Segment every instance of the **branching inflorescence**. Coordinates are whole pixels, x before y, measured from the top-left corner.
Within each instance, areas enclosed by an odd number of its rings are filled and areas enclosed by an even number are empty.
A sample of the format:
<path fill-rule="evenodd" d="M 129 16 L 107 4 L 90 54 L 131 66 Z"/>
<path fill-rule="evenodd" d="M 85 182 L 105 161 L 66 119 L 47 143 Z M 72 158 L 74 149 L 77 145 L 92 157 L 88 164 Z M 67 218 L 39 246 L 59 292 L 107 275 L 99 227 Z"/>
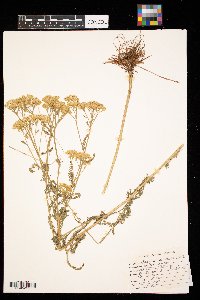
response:
<path fill-rule="evenodd" d="M 79 179 L 82 173 L 85 169 L 93 160 L 95 156 L 87 153 L 87 148 L 93 124 L 99 113 L 106 109 L 103 105 L 95 101 L 89 102 L 80 102 L 76 96 L 67 96 L 63 102 L 56 96 L 47 96 L 40 100 L 30 95 L 27 95 L 7 102 L 6 107 L 15 113 L 18 119 L 14 124 L 13 128 L 21 132 L 24 138 L 22 141 L 29 151 L 28 155 L 32 157 L 33 163 L 28 170 L 32 173 L 40 169 L 45 188 L 46 201 L 48 210 L 48 221 L 52 234 L 52 240 L 55 245 L 56 250 L 64 250 L 67 255 L 67 261 L 70 267 L 79 270 L 84 266 L 76 267 L 71 264 L 69 260 L 69 253 L 75 253 L 78 246 L 87 234 L 97 243 L 101 243 L 109 233 L 115 233 L 115 227 L 119 224 L 123 224 L 130 215 L 132 202 L 141 196 L 146 185 L 154 180 L 155 175 L 164 167 L 168 167 L 171 160 L 177 156 L 182 147 L 181 146 L 157 169 L 150 175 L 145 177 L 137 188 L 132 191 L 130 189 L 127 193 L 126 199 L 110 211 L 106 213 L 102 211 L 100 214 L 88 217 L 83 222 L 71 205 L 71 199 L 81 198 L 81 194 L 76 191 L 76 187 Z M 72 117 L 75 121 L 82 151 L 72 150 L 67 150 L 65 153 L 69 159 L 68 179 L 64 182 L 60 182 L 60 175 L 62 162 L 62 158 L 58 150 L 58 144 L 56 132 L 59 122 L 67 116 Z M 100 241 L 96 241 L 89 231 L 96 225 L 107 227 L 107 229 Z M 85 125 L 87 129 L 83 139 L 80 135 L 78 121 L 78 112 L 87 116 Z M 69 216 L 72 216 L 78 225 L 63 234 L 63 227 Z M 51 170 L 52 166 L 56 164 L 56 173 Z M 110 221 L 110 217 L 116 215 L 115 221 Z M 44 114 L 39 113 L 43 108 Z"/>
<path fill-rule="evenodd" d="M 116 226 L 124 223 L 127 218 L 131 215 L 131 207 L 134 201 L 142 196 L 145 186 L 153 181 L 162 168 L 168 167 L 171 160 L 178 155 L 183 146 L 182 145 L 166 160 L 156 169 L 151 174 L 146 176 L 136 188 L 128 191 L 124 200 L 108 212 L 101 211 L 98 215 L 88 216 L 84 221 L 73 208 L 73 199 L 77 199 L 81 197 L 81 193 L 77 191 L 77 185 L 82 174 L 95 158 L 95 154 L 88 154 L 88 145 L 94 123 L 101 112 L 106 111 L 104 105 L 95 101 L 81 102 L 77 96 L 73 95 L 68 95 L 62 102 L 59 97 L 50 95 L 46 96 L 41 100 L 31 95 L 27 95 L 8 101 L 5 106 L 17 116 L 17 121 L 13 124 L 13 128 L 19 131 L 23 137 L 22 143 L 26 148 L 28 153 L 21 151 L 18 152 L 28 155 L 34 161 L 28 170 L 32 173 L 40 171 L 42 180 L 44 184 L 44 188 L 48 213 L 48 221 L 52 235 L 52 240 L 57 250 L 66 252 L 67 260 L 68 265 L 76 270 L 80 270 L 84 266 L 77 267 L 73 266 L 69 259 L 69 253 L 75 253 L 80 243 L 85 239 L 87 235 L 93 239 L 99 245 L 110 233 L 114 234 Z M 108 62 L 119 65 L 129 74 L 129 89 L 123 118 L 115 156 L 113 160 L 110 176 L 118 153 L 131 92 L 133 75 L 136 66 L 142 63 L 145 58 L 144 45 L 141 38 L 138 40 L 137 38 L 130 42 L 123 42 L 118 49 L 118 55 L 111 58 Z M 66 117 L 73 118 L 80 145 L 80 149 L 71 149 L 65 150 L 61 147 L 57 137 L 57 131 L 59 123 Z M 89 231 L 96 226 L 103 226 L 106 232 L 98 242 Z M 68 168 L 68 177 L 62 180 L 62 169 Z M 70 224 L 70 218 L 75 222 L 70 229 L 66 231 L 66 225 Z M 80 121 L 84 122 L 81 126 L 84 130 L 80 131 Z M 63 159 L 63 153 L 61 156 L 61 148 L 68 165 Z"/>

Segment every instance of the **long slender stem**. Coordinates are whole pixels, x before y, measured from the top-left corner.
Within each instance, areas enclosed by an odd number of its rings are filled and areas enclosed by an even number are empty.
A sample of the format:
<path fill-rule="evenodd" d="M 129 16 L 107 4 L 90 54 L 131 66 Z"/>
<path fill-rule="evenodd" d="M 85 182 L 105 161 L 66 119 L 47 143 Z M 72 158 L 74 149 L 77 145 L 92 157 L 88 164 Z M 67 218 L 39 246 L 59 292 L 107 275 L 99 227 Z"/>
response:
<path fill-rule="evenodd" d="M 46 166 L 50 165 L 49 164 L 49 149 L 52 137 L 52 130 L 51 128 L 49 139 L 47 144 L 46 157 Z M 45 177 L 46 186 L 48 182 L 47 183 L 48 175 L 49 175 L 47 171 Z"/>
<path fill-rule="evenodd" d="M 41 165 L 41 170 L 43 166 L 43 164 L 40 154 L 39 150 L 38 150 L 36 142 L 31 128 L 28 129 L 27 127 L 27 132 L 30 138 L 32 143 L 37 155 Z"/>
<path fill-rule="evenodd" d="M 83 147 L 81 138 L 79 129 L 78 124 L 78 110 L 76 107 L 75 121 L 77 131 L 79 139 L 82 149 L 83 151 Z"/>
<path fill-rule="evenodd" d="M 145 68 L 138 65 L 137 67 L 138 67 L 156 76 L 163 79 L 171 81 L 177 83 L 179 83 L 179 81 L 168 78 L 157 74 Z"/>
<path fill-rule="evenodd" d="M 128 92 L 124 109 L 124 111 L 121 124 L 120 130 L 118 138 L 118 140 L 115 152 L 111 165 L 108 176 L 103 189 L 102 193 L 105 193 L 110 181 L 112 174 L 117 158 L 120 146 L 122 139 L 125 122 L 127 114 L 128 108 L 129 105 L 132 88 L 133 77 L 132 73 L 129 73 L 129 85 Z"/>
<path fill-rule="evenodd" d="M 156 169 L 150 174 L 152 175 L 147 176 L 146 179 L 141 182 L 131 195 L 122 202 L 115 207 L 107 213 L 106 213 L 100 218 L 88 227 L 78 234 L 78 235 L 74 238 L 79 239 L 95 226 L 99 224 L 102 220 L 106 219 L 121 207 L 127 203 L 131 201 L 132 201 L 133 197 L 137 196 L 141 190 L 142 189 L 146 186 L 145 185 L 153 179 L 155 175 L 159 173 L 162 168 L 167 166 L 173 158 L 177 157 L 177 156 L 183 147 L 183 143 L 182 145 L 178 147 L 172 155 L 168 158 Z M 68 250 L 70 250 L 70 247 L 73 242 L 73 240 L 67 243 L 67 244 L 64 248 Z M 62 249 L 63 248 L 59 249 L 62 250 Z M 69 247 L 68 249 L 66 248 Z"/>
<path fill-rule="evenodd" d="M 30 136 L 32 144 L 33 144 L 34 148 L 35 148 L 33 141 L 31 137 L 31 136 L 30 132 L 27 128 L 24 133 L 24 130 L 22 130 L 22 131 L 27 143 L 26 144 L 35 162 L 37 165 L 37 160 L 34 156 L 30 147 L 28 144 L 27 140 L 26 135 L 27 134 Z M 20 121 L 21 120 L 22 120 L 17 112 L 16 115 Z M 22 110 L 22 118 L 24 114 L 24 113 Z M 41 164 L 40 157 L 39 159 L 39 160 Z M 37 154 L 37 151 L 36 152 Z"/>
<path fill-rule="evenodd" d="M 92 128 L 92 125 L 95 120 L 96 119 L 92 116 L 91 120 L 89 124 L 89 130 L 86 143 L 84 147 L 80 136 L 80 134 L 78 124 L 77 113 L 77 109 L 76 112 L 75 121 L 78 134 L 82 149 L 84 153 L 86 152 L 90 136 Z M 77 174 L 74 181 L 74 185 L 73 192 L 74 192 L 78 183 L 79 177 L 80 177 L 83 166 L 83 162 L 80 162 L 78 169 Z M 68 205 L 68 206 L 72 212 L 73 215 L 76 221 L 80 224 L 81 220 L 75 213 L 73 209 Z M 89 233 L 87 234 L 96 242 L 94 243 L 98 243 L 93 236 Z"/>
<path fill-rule="evenodd" d="M 56 197 L 56 202 L 57 218 L 57 230 L 58 238 L 59 238 L 61 234 L 61 230 L 60 223 L 61 221 L 59 212 L 58 201 L 58 187 L 60 171 L 60 163 L 61 165 L 60 161 L 57 148 L 56 141 L 56 130 L 57 124 L 56 119 L 56 115 L 54 115 L 54 120 L 55 124 L 54 125 L 53 138 L 54 144 L 56 155 L 56 161 L 58 165 L 57 171 L 57 175 L 56 184 L 57 185 L 56 194 L 55 199 Z"/>
<path fill-rule="evenodd" d="M 74 191 L 76 187 L 80 176 L 81 174 L 82 169 L 83 165 L 83 162 L 81 161 L 78 169 L 76 177 L 74 181 Z M 87 139 L 83 152 L 85 153 L 87 149 L 88 143 L 90 137 L 93 121 L 93 119 L 92 119 L 89 126 L 89 130 Z"/>
<path fill-rule="evenodd" d="M 26 153 L 15 148 L 11 146 L 8 147 L 16 151 L 18 151 L 18 152 L 23 154 L 32 158 L 36 161 L 34 157 L 32 155 L 26 154 Z"/>

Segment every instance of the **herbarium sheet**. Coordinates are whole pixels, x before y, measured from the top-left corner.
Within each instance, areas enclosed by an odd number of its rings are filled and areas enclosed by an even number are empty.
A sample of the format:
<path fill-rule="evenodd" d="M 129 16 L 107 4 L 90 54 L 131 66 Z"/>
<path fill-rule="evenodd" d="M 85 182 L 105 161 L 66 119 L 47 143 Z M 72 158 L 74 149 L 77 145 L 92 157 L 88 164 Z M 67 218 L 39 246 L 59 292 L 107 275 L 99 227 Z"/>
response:
<path fill-rule="evenodd" d="M 4 200 L 5 222 L 4 292 L 109 293 L 188 293 L 191 280 L 188 252 L 188 234 L 186 178 L 187 121 L 186 90 L 187 69 L 186 30 L 110 31 L 101 31 L 33 32 L 4 32 L 4 96 L 5 100 L 4 121 Z"/>

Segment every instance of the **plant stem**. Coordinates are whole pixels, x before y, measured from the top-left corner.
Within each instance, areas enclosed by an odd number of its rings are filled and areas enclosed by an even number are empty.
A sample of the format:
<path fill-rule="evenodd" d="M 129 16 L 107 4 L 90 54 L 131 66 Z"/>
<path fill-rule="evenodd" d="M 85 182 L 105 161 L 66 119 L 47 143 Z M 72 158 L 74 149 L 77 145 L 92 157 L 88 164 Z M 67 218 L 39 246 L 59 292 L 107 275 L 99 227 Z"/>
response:
<path fill-rule="evenodd" d="M 53 139 L 55 149 L 56 157 L 56 161 L 58 165 L 57 171 L 57 175 L 56 184 L 57 186 L 55 198 L 56 202 L 57 218 L 57 230 L 58 238 L 60 238 L 61 232 L 61 228 L 60 224 L 61 220 L 60 219 L 59 209 L 58 200 L 58 186 L 59 182 L 60 168 L 60 161 L 57 148 L 56 141 L 56 128 L 58 123 L 56 121 L 56 115 L 54 115 L 54 122 Z"/>
<path fill-rule="evenodd" d="M 113 170 L 116 162 L 120 146 L 122 139 L 123 132 L 126 118 L 128 109 L 128 105 L 129 105 L 132 88 L 133 77 L 132 73 L 129 73 L 129 85 L 128 92 L 124 109 L 124 111 L 121 124 L 120 131 L 118 138 L 118 140 L 114 156 L 112 162 L 107 179 L 103 189 L 102 193 L 106 193 L 105 192 L 107 188 L 112 175 Z"/>
<path fill-rule="evenodd" d="M 106 213 L 100 218 L 88 227 L 78 234 L 78 235 L 74 238 L 79 239 L 95 226 L 99 224 L 102 220 L 106 219 L 121 207 L 131 201 L 132 201 L 133 197 L 137 196 L 141 190 L 142 189 L 146 186 L 145 185 L 153 179 L 155 175 L 159 173 L 162 168 L 167 166 L 173 158 L 177 157 L 177 156 L 182 148 L 183 148 L 183 144 L 177 148 L 175 152 L 168 158 L 156 169 L 150 174 L 152 175 L 147 176 L 145 180 L 142 181 L 129 197 L 115 207 L 107 213 Z M 72 240 L 65 245 L 64 249 L 70 250 L 70 247 L 73 242 L 73 240 Z M 59 249 L 62 250 L 62 249 L 63 248 Z M 69 247 L 68 249 L 66 248 Z"/>
<path fill-rule="evenodd" d="M 83 151 L 83 147 L 81 138 L 79 129 L 78 124 L 78 110 L 76 107 L 75 121 L 77 131 L 79 139 L 82 149 Z"/>
<path fill-rule="evenodd" d="M 31 128 L 27 128 L 27 132 L 29 136 L 33 146 L 40 162 L 41 168 L 42 170 L 43 164 L 42 160 L 40 154 L 40 153 L 37 147 L 36 141 L 35 140 L 34 135 Z"/>
<path fill-rule="evenodd" d="M 16 151 L 18 151 L 18 152 L 30 157 L 34 159 L 36 163 L 36 159 L 31 155 L 27 154 L 26 153 L 15 148 L 11 146 L 8 147 Z M 29 151 L 30 151 L 30 150 L 29 149 Z"/>
<path fill-rule="evenodd" d="M 74 192 L 77 185 L 79 178 L 80 177 L 83 165 L 83 164 L 82 160 L 79 165 L 78 171 L 77 172 L 76 177 L 74 181 L 74 188 L 73 190 Z M 86 143 L 84 148 L 83 151 L 85 153 L 87 149 L 88 143 L 90 136 L 93 122 L 93 118 L 90 122 L 89 127 L 88 135 Z"/>
<path fill-rule="evenodd" d="M 171 81 L 177 83 L 179 83 L 179 81 L 164 77 L 153 72 L 145 68 L 138 65 L 137 67 L 138 67 L 156 76 L 163 79 Z"/>

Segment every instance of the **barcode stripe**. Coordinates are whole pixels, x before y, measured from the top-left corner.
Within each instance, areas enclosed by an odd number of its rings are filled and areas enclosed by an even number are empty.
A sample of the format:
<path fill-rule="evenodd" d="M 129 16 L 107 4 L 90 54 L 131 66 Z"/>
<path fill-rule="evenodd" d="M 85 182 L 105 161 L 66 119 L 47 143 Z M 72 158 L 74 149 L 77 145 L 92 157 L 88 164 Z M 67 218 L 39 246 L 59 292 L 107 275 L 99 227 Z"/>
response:
<path fill-rule="evenodd" d="M 16 290 L 16 288 L 21 289 L 32 288 L 36 288 L 36 284 L 35 282 L 23 281 L 17 281 L 15 282 L 10 282 L 9 284 L 11 288 L 15 288 Z"/>

